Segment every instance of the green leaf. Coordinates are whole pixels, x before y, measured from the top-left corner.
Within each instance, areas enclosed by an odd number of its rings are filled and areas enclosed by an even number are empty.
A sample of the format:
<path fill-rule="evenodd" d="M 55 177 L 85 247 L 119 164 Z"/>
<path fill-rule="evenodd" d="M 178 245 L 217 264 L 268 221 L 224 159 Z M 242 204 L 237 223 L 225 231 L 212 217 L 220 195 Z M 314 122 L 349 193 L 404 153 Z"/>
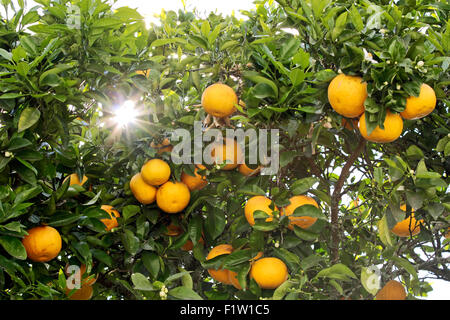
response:
<path fill-rule="evenodd" d="M 281 300 L 287 294 L 289 289 L 293 287 L 296 283 L 292 281 L 288 280 L 287 280 L 280 285 L 280 286 L 275 289 L 272 298 L 274 300 Z"/>
<path fill-rule="evenodd" d="M 188 228 L 189 236 L 193 243 L 197 243 L 200 240 L 202 231 L 202 221 L 201 216 L 197 215 L 192 217 L 189 221 Z"/>
<path fill-rule="evenodd" d="M 305 193 L 310 189 L 311 189 L 313 185 L 319 181 L 318 178 L 312 177 L 307 177 L 305 178 L 299 179 L 294 182 L 291 186 L 290 188 L 294 195 L 300 195 Z"/>
<path fill-rule="evenodd" d="M 437 219 L 441 216 L 444 211 L 444 206 L 440 203 L 430 203 L 426 208 L 427 210 L 434 219 Z"/>
<path fill-rule="evenodd" d="M 416 270 L 414 266 L 408 261 L 407 260 L 396 256 L 392 256 L 391 259 L 392 260 L 394 261 L 396 265 L 401 267 L 407 271 L 408 273 L 412 275 L 414 279 L 418 279 L 418 275 Z"/>
<path fill-rule="evenodd" d="M 304 71 L 300 69 L 295 69 L 290 72 L 289 77 L 293 86 L 297 86 L 301 84 L 304 80 L 306 77 L 306 75 Z"/>
<path fill-rule="evenodd" d="M 243 77 L 257 84 L 262 83 L 266 84 L 270 86 L 276 97 L 277 95 L 278 97 L 278 88 L 276 84 L 272 81 L 262 76 L 257 72 L 249 71 L 247 71 L 243 73 Z"/>
<path fill-rule="evenodd" d="M 196 292 L 189 288 L 184 286 L 182 286 L 169 290 L 168 295 L 169 295 L 177 299 L 184 300 L 203 300 L 203 298 L 196 293 Z"/>
<path fill-rule="evenodd" d="M 122 210 L 123 218 L 126 221 L 140 212 L 140 207 L 136 205 L 129 205 L 124 207 L 123 208 Z"/>
<path fill-rule="evenodd" d="M 91 200 L 86 203 L 82 204 L 85 206 L 90 206 L 95 204 L 98 200 L 99 199 L 102 192 L 102 190 L 100 190 Z"/>
<path fill-rule="evenodd" d="M 8 148 L 9 151 L 13 151 L 17 150 L 30 146 L 32 143 L 28 140 L 24 138 L 19 137 L 15 137 L 10 140 L 10 142 Z"/>
<path fill-rule="evenodd" d="M 296 208 L 293 213 L 292 216 L 297 217 L 301 217 L 305 216 L 318 218 L 318 219 L 322 220 L 326 220 L 328 219 L 326 215 L 318 208 L 313 205 L 309 204 L 305 204 Z"/>
<path fill-rule="evenodd" d="M 126 251 L 132 255 L 134 255 L 138 252 L 140 245 L 139 240 L 130 229 L 125 229 L 123 234 L 122 235 L 122 242 L 124 246 Z"/>
<path fill-rule="evenodd" d="M 339 263 L 327 268 L 322 270 L 315 276 L 318 277 L 325 277 L 340 280 L 347 281 L 351 280 L 349 278 L 357 279 L 356 275 L 351 271 L 348 267 L 341 263 Z"/>
<path fill-rule="evenodd" d="M 77 221 L 81 218 L 81 214 L 73 213 L 69 211 L 56 211 L 50 218 L 48 222 L 48 224 L 54 227 L 58 227 L 68 225 L 73 223 Z"/>
<path fill-rule="evenodd" d="M 249 184 L 251 185 L 247 185 L 242 188 L 239 189 L 235 192 L 238 194 L 242 194 L 254 196 L 260 195 L 262 196 L 266 196 L 266 193 L 261 188 L 254 184 Z"/>
<path fill-rule="evenodd" d="M 14 200 L 14 204 L 18 204 L 26 201 L 30 199 L 35 197 L 40 194 L 43 190 L 41 186 L 36 186 L 29 188 L 19 193 Z"/>
<path fill-rule="evenodd" d="M 185 39 L 181 38 L 172 38 L 170 39 L 158 39 L 152 42 L 150 46 L 152 47 L 156 47 L 175 43 L 186 44 L 187 42 Z"/>
<path fill-rule="evenodd" d="M 384 215 L 382 219 L 377 223 L 378 234 L 380 238 L 384 245 L 393 246 L 390 230 L 388 227 L 388 225 L 386 215 Z"/>
<path fill-rule="evenodd" d="M 279 61 L 284 61 L 290 58 L 297 52 L 300 47 L 301 42 L 296 38 L 292 37 L 294 38 L 291 38 L 286 42 L 282 45 L 280 52 Z"/>
<path fill-rule="evenodd" d="M 360 14 L 358 10 L 355 5 L 352 5 L 350 12 L 349 10 L 351 20 L 355 28 L 358 32 L 362 31 L 364 27 L 364 24 Z"/>
<path fill-rule="evenodd" d="M 316 240 L 319 236 L 319 234 L 312 232 L 306 229 L 303 229 L 299 227 L 296 225 L 294 225 L 294 232 L 297 237 L 306 241 L 312 241 Z"/>
<path fill-rule="evenodd" d="M 407 150 L 406 153 L 407 157 L 414 159 L 420 159 L 424 158 L 424 155 L 421 149 L 415 145 L 411 145 Z"/>
<path fill-rule="evenodd" d="M 217 208 L 212 208 L 212 210 L 210 209 L 207 215 L 207 217 L 205 221 L 205 229 L 212 239 L 216 239 L 223 231 L 226 225 L 226 221 L 225 214 L 221 209 Z"/>
<path fill-rule="evenodd" d="M 159 256 L 156 254 L 152 252 L 144 252 L 142 255 L 142 261 L 146 269 L 148 270 L 152 277 L 156 279 L 157 276 L 160 270 L 160 263 Z"/>
<path fill-rule="evenodd" d="M 148 291 L 152 291 L 156 290 L 152 285 L 150 282 L 143 274 L 139 273 L 134 273 L 131 275 L 131 279 L 135 289 L 137 290 Z"/>
<path fill-rule="evenodd" d="M 27 254 L 25 248 L 22 243 L 18 238 L 10 236 L 0 236 L 0 243 L 6 251 L 7 252 L 12 256 L 20 260 L 24 260 L 27 258 Z"/>
<path fill-rule="evenodd" d="M 348 13 L 349 12 L 345 11 L 341 14 L 340 14 L 338 18 L 336 19 L 336 23 L 334 28 L 332 31 L 331 35 L 332 41 L 335 41 L 337 39 L 344 29 L 345 25 L 347 21 L 347 17 Z"/>
<path fill-rule="evenodd" d="M 12 53 L 7 51 L 4 49 L 0 48 L 0 56 L 7 60 L 12 61 Z"/>

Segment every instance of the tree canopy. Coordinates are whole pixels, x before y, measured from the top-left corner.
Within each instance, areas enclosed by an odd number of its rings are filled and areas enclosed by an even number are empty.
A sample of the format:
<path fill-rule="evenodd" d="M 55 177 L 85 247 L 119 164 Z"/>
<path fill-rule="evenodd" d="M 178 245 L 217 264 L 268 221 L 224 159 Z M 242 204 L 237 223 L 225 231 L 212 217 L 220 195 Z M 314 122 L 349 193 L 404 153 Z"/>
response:
<path fill-rule="evenodd" d="M 138 10 L 127 7 L 113 9 L 111 2 L 99 0 L 36 0 L 36 7 L 25 6 L 24 1 L 1 0 L 5 12 L 0 23 L 0 299 L 67 299 L 65 266 L 85 264 L 88 273 L 97 275 L 92 299 L 340 299 L 373 299 L 379 288 L 371 285 L 373 274 L 379 272 L 380 287 L 391 279 L 401 279 L 409 299 L 425 297 L 430 290 L 429 277 L 450 281 L 449 256 L 450 199 L 448 193 L 450 161 L 449 86 L 450 44 L 449 4 L 445 1 L 414 0 L 380 1 L 283 0 L 255 1 L 255 10 L 243 11 L 245 19 L 211 13 L 206 18 L 185 10 L 162 12 L 157 23 L 148 24 Z M 183 128 L 194 135 L 194 122 L 203 121 L 203 131 L 213 127 L 224 132 L 230 128 L 279 130 L 280 167 L 276 174 L 244 176 L 237 170 L 221 170 L 221 166 L 209 165 L 202 171 L 209 183 L 200 190 L 191 191 L 189 205 L 179 214 L 165 214 L 156 203 L 142 204 L 132 195 L 130 180 L 150 158 L 160 158 L 170 164 L 171 179 L 179 181 L 183 172 L 193 175 L 195 164 L 174 164 L 170 152 L 159 152 L 164 138 L 176 146 L 172 133 Z M 368 84 L 364 115 L 368 132 L 383 126 L 387 111 L 402 113 L 408 97 L 418 96 L 423 82 L 433 88 L 437 99 L 435 111 L 418 120 L 404 120 L 402 135 L 391 143 L 375 143 L 362 138 L 357 124 L 346 128 L 344 118 L 330 107 L 327 92 L 330 81 L 340 74 L 359 76 Z M 318 218 L 310 228 L 290 227 L 287 215 L 275 214 L 271 222 L 263 212 L 255 213 L 256 223 L 251 227 L 244 214 L 245 201 L 258 194 L 272 199 L 271 207 L 284 208 L 293 195 L 308 195 L 316 200 L 319 208 L 309 205 L 297 209 L 294 215 Z M 28 230 L 39 225 L 49 225 L 60 232 L 63 246 L 57 258 L 44 263 L 30 261 L 22 241 Z M 208 117 L 201 105 L 202 94 L 209 85 L 220 82 L 233 88 L 240 100 L 236 112 L 225 121 Z M 289 278 L 276 289 L 261 289 L 249 273 L 252 259 L 258 252 L 281 259 L 288 266 Z M 413 214 L 421 220 L 420 233 L 400 238 L 390 231 L 399 222 Z M 242 290 L 213 280 L 207 270 L 221 268 L 235 272 Z M 135 121 L 122 125 L 116 111 L 130 100 L 136 105 Z M 111 218 L 100 206 L 111 205 L 120 213 L 117 227 L 108 232 L 101 220 Z M 234 252 L 206 260 L 209 250 L 220 244 L 231 244 Z M 88 182 L 71 185 L 68 176 L 74 173 Z M 183 231 L 169 236 L 167 226 L 175 225 Z M 189 240 L 194 244 L 192 250 L 181 250 Z"/>

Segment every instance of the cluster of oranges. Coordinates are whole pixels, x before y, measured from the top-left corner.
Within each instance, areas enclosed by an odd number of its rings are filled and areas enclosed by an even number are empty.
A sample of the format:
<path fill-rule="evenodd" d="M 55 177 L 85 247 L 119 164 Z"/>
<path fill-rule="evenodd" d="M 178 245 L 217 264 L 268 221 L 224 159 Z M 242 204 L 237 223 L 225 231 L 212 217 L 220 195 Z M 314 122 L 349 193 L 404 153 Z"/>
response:
<path fill-rule="evenodd" d="M 399 114 L 387 110 L 383 130 L 378 125 L 369 135 L 367 129 L 364 103 L 368 95 L 367 90 L 367 84 L 361 77 L 339 74 L 330 83 L 328 87 L 328 100 L 333 109 L 339 114 L 346 118 L 353 119 L 352 121 L 343 118 L 343 124 L 346 128 L 351 129 L 358 127 L 361 134 L 366 140 L 379 143 L 387 143 L 396 140 L 401 134 L 403 130 L 403 119 L 414 120 L 422 118 L 426 116 L 434 110 L 436 103 L 436 96 L 434 90 L 430 86 L 425 83 L 421 85 L 419 97 L 411 96 L 406 99 L 406 108 Z"/>
<path fill-rule="evenodd" d="M 275 289 L 288 279 L 288 270 L 286 264 L 280 259 L 273 257 L 268 257 L 262 258 L 263 254 L 262 252 L 258 252 L 255 257 L 254 257 L 249 260 L 251 265 L 250 272 L 250 277 L 263 289 Z M 242 288 L 237 277 L 237 273 L 227 269 L 222 268 L 218 269 L 208 269 L 208 272 L 213 279 L 224 284 L 233 285 L 237 290 L 242 290 Z M 233 251 L 232 245 L 228 244 L 221 244 L 211 249 L 205 260 L 210 260 L 218 256 L 231 254 Z"/>
<path fill-rule="evenodd" d="M 293 216 L 295 209 L 304 205 L 312 205 L 319 209 L 317 202 L 311 197 L 303 195 L 297 195 L 289 198 L 290 204 L 282 208 L 281 215 L 286 215 L 289 219 L 289 223 L 288 228 L 293 230 L 295 225 L 301 228 L 306 229 L 312 226 L 317 221 L 317 217 L 301 216 Z M 254 212 L 258 210 L 265 212 L 269 217 L 264 221 L 269 222 L 273 220 L 273 211 L 280 211 L 275 205 L 273 210 L 271 207 L 272 200 L 264 196 L 254 196 L 247 201 L 244 208 L 245 218 L 252 227 L 255 223 L 254 216 Z"/>

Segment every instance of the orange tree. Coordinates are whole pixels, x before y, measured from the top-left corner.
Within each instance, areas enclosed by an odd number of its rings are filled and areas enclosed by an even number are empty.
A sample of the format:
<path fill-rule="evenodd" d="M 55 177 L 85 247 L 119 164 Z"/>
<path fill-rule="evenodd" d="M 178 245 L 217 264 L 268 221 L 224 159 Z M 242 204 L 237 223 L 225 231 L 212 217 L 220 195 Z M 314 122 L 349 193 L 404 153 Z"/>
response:
<path fill-rule="evenodd" d="M 395 278 L 406 293 L 384 293 L 377 297 L 423 297 L 432 289 L 426 279 L 433 277 L 449 281 L 448 184 L 450 143 L 448 118 L 449 6 L 443 1 L 360 1 L 298 0 L 258 1 L 244 20 L 212 14 L 203 19 L 190 12 L 162 12 L 159 23 L 147 27 L 140 13 L 127 7 L 112 9 L 108 2 L 97 0 L 39 0 L 37 7 L 25 7 L 24 1 L 4 1 L 0 28 L 0 181 L 0 299 L 320 299 L 374 299 L 379 289 Z M 224 165 L 175 164 L 170 153 L 177 143 L 172 134 L 181 127 L 194 135 L 194 121 L 203 121 L 203 130 L 235 128 L 252 129 L 279 129 L 280 169 L 273 175 L 262 175 L 260 165 Z M 230 98 L 233 115 L 219 118 L 206 114 L 201 102 L 205 88 L 219 82 L 230 87 L 238 99 L 226 88 L 206 103 Z M 83 281 L 80 292 L 66 288 L 71 265 L 83 267 L 81 274 L 97 281 Z M 116 111 L 132 101 L 138 112 L 133 122 L 123 125 L 129 114 Z M 164 161 L 155 172 L 143 166 L 154 157 Z M 216 155 L 236 162 L 222 145 L 214 147 Z M 172 200 L 176 202 L 176 210 L 165 209 Z M 162 180 L 151 186 L 152 177 Z"/>

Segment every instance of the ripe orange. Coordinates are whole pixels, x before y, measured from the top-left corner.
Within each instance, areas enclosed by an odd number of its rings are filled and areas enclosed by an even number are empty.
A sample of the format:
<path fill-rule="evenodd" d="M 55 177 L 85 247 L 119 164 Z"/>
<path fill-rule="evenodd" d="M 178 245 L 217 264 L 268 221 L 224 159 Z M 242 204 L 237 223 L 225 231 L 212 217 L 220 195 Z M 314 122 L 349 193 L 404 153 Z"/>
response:
<path fill-rule="evenodd" d="M 253 169 L 249 167 L 244 163 L 239 165 L 238 169 L 241 174 L 245 176 L 253 176 L 259 173 L 261 169 L 261 168 L 259 165 L 257 168 Z"/>
<path fill-rule="evenodd" d="M 288 279 L 288 270 L 286 264 L 281 260 L 277 258 L 273 257 L 266 257 L 258 260 L 253 263 L 250 272 L 250 277 L 254 279 L 259 286 L 263 289 L 275 289 Z"/>
<path fill-rule="evenodd" d="M 75 289 L 75 291 L 70 289 L 66 288 L 66 295 L 68 296 L 69 300 L 89 300 L 92 298 L 93 294 L 93 287 L 88 285 L 82 285 L 79 289 Z M 73 291 L 72 295 L 71 293 Z"/>
<path fill-rule="evenodd" d="M 197 171 L 206 169 L 203 165 L 197 165 L 199 166 L 195 168 L 194 172 L 195 176 L 192 176 L 184 172 L 181 175 L 181 181 L 186 184 L 190 191 L 199 190 L 205 187 L 208 183 L 206 179 L 206 176 L 203 176 L 197 173 Z"/>
<path fill-rule="evenodd" d="M 237 278 L 238 273 L 233 271 L 229 270 L 228 274 L 229 278 L 230 285 L 231 283 L 236 289 L 241 290 L 242 290 L 242 288 Z"/>
<path fill-rule="evenodd" d="M 296 208 L 308 204 L 313 205 L 318 208 L 319 207 L 316 201 L 312 198 L 308 196 L 300 195 L 289 198 L 290 204 L 286 206 L 282 212 L 283 215 L 289 216 L 290 224 L 289 222 L 288 228 L 292 230 L 294 229 L 294 224 L 304 229 L 306 229 L 313 225 L 318 219 L 315 217 L 304 216 L 298 217 L 291 216 L 294 212 Z"/>
<path fill-rule="evenodd" d="M 450 227 L 448 227 L 446 232 L 444 236 L 447 240 L 448 239 L 450 238 Z"/>
<path fill-rule="evenodd" d="M 150 145 L 153 148 L 157 149 L 157 154 L 160 155 L 165 152 L 171 152 L 173 149 L 173 144 L 172 146 L 168 138 L 166 138 L 160 143 L 156 144 L 156 143 L 152 141 Z"/>
<path fill-rule="evenodd" d="M 272 200 L 266 197 L 262 196 L 254 196 L 248 200 L 244 208 L 244 210 L 245 216 L 249 224 L 252 226 L 255 224 L 254 216 L 254 212 L 255 210 L 259 210 L 263 211 L 269 215 L 269 217 L 264 221 L 269 222 L 273 220 L 272 216 L 272 212 L 274 211 L 278 211 L 278 209 L 275 205 L 274 210 L 269 207 L 272 202 Z"/>
<path fill-rule="evenodd" d="M 188 187 L 182 182 L 174 182 L 168 181 L 161 186 L 157 191 L 156 196 L 156 200 L 158 207 L 162 210 L 167 213 L 176 213 L 180 212 L 186 208 L 189 203 L 190 199 L 190 192 Z"/>
<path fill-rule="evenodd" d="M 223 118 L 228 116 L 232 114 L 236 109 L 235 105 L 238 103 L 238 98 L 235 92 L 232 88 L 225 84 L 220 83 L 216 83 L 206 88 L 203 93 L 201 99 L 201 103 L 206 113 L 216 117 Z"/>
<path fill-rule="evenodd" d="M 367 130 L 365 118 L 365 114 L 362 115 L 359 121 L 359 130 L 361 134 L 366 140 L 379 143 L 386 143 L 391 142 L 397 139 L 401 135 L 403 128 L 403 119 L 399 114 L 395 114 L 388 111 L 384 123 L 384 129 L 382 129 L 378 126 L 372 131 L 370 135 L 367 135 Z"/>
<path fill-rule="evenodd" d="M 149 185 L 158 186 L 163 184 L 169 180 L 171 172 L 170 166 L 164 160 L 158 159 L 153 159 L 146 162 L 142 167 L 140 172 L 143 180 Z"/>
<path fill-rule="evenodd" d="M 88 179 L 84 174 L 81 182 L 78 176 L 75 172 L 64 179 L 65 182 L 68 179 L 70 179 L 70 181 L 69 185 L 78 185 L 82 186 Z"/>
<path fill-rule="evenodd" d="M 367 83 L 363 82 L 362 77 L 352 76 L 348 76 L 344 74 L 338 74 L 330 83 L 328 89 L 328 100 L 334 110 L 341 115 L 348 118 L 353 118 L 357 117 L 363 113 L 365 109 L 364 106 L 364 102 L 367 97 Z"/>
<path fill-rule="evenodd" d="M 394 234 L 400 237 L 407 237 L 416 235 L 421 232 L 420 231 L 420 223 L 423 223 L 423 220 L 416 221 L 415 217 L 414 216 L 414 211 L 412 208 L 411 214 L 409 217 L 397 223 L 391 230 Z M 406 211 L 406 206 L 405 204 L 400 207 L 402 211 Z"/>
<path fill-rule="evenodd" d="M 39 226 L 31 229 L 27 231 L 29 233 L 22 239 L 22 243 L 25 248 L 27 253 L 27 257 L 31 260 L 37 262 L 47 262 L 57 257 L 62 247 L 62 241 L 61 237 L 59 233 L 55 228 L 48 226 Z"/>
<path fill-rule="evenodd" d="M 134 175 L 130 181 L 130 188 L 134 196 L 140 203 L 145 204 L 149 204 L 153 203 L 156 199 L 156 196 L 157 188 L 153 186 L 148 184 L 142 179 L 142 174 L 138 173 Z"/>
<path fill-rule="evenodd" d="M 225 284 L 231 284 L 229 277 L 229 270 L 225 269 L 220 269 L 216 270 L 212 269 L 208 269 L 208 272 L 212 278 L 219 282 L 221 282 Z M 205 260 L 209 260 L 223 254 L 231 254 L 233 250 L 232 246 L 228 244 L 222 244 L 213 248 L 208 254 Z"/>
<path fill-rule="evenodd" d="M 81 264 L 79 267 L 79 275 L 81 282 L 82 286 L 83 285 L 91 286 L 97 281 L 98 275 L 85 275 L 86 271 L 86 266 L 85 264 Z M 65 274 L 67 277 L 72 275 L 72 273 L 69 273 L 68 268 L 69 268 L 69 264 L 66 264 L 65 271 L 64 269 Z"/>
<path fill-rule="evenodd" d="M 167 226 L 167 232 L 165 232 L 165 235 L 170 236 L 177 236 L 183 233 L 183 229 L 177 225 L 171 224 Z"/>
<path fill-rule="evenodd" d="M 148 78 L 150 74 L 151 69 L 146 69 L 148 70 L 136 70 L 136 73 L 144 76 Z"/>
<path fill-rule="evenodd" d="M 436 104 L 436 97 L 434 89 L 425 83 L 421 84 L 420 93 L 418 97 L 412 96 L 407 98 L 405 110 L 400 113 L 404 119 L 412 120 L 419 119 L 426 116 L 431 113 L 434 109 Z"/>
<path fill-rule="evenodd" d="M 386 284 L 382 289 L 377 292 L 375 299 L 378 300 L 405 300 L 406 298 L 406 293 L 405 289 L 401 283 L 397 281 L 393 280 L 389 280 Z"/>
<path fill-rule="evenodd" d="M 194 245 L 192 241 L 191 240 L 187 240 L 187 242 L 180 248 L 184 251 L 189 251 L 193 249 L 194 247 Z M 202 237 L 198 240 L 198 243 L 200 243 L 204 244 L 204 241 Z"/>
<path fill-rule="evenodd" d="M 113 208 L 112 206 L 108 205 L 103 205 L 102 204 L 101 209 L 105 211 L 109 214 L 111 218 L 109 219 L 101 219 L 100 221 L 104 223 L 105 225 L 105 230 L 108 231 L 116 227 L 118 227 L 119 223 L 118 225 L 117 217 L 120 217 L 120 215 L 118 211 L 114 209 Z"/>
<path fill-rule="evenodd" d="M 232 170 L 236 168 L 239 164 L 243 162 L 243 152 L 241 147 L 234 139 L 225 138 L 223 142 L 218 142 L 214 143 L 211 153 L 212 158 L 214 159 L 216 164 L 227 164 L 221 170 Z"/>

